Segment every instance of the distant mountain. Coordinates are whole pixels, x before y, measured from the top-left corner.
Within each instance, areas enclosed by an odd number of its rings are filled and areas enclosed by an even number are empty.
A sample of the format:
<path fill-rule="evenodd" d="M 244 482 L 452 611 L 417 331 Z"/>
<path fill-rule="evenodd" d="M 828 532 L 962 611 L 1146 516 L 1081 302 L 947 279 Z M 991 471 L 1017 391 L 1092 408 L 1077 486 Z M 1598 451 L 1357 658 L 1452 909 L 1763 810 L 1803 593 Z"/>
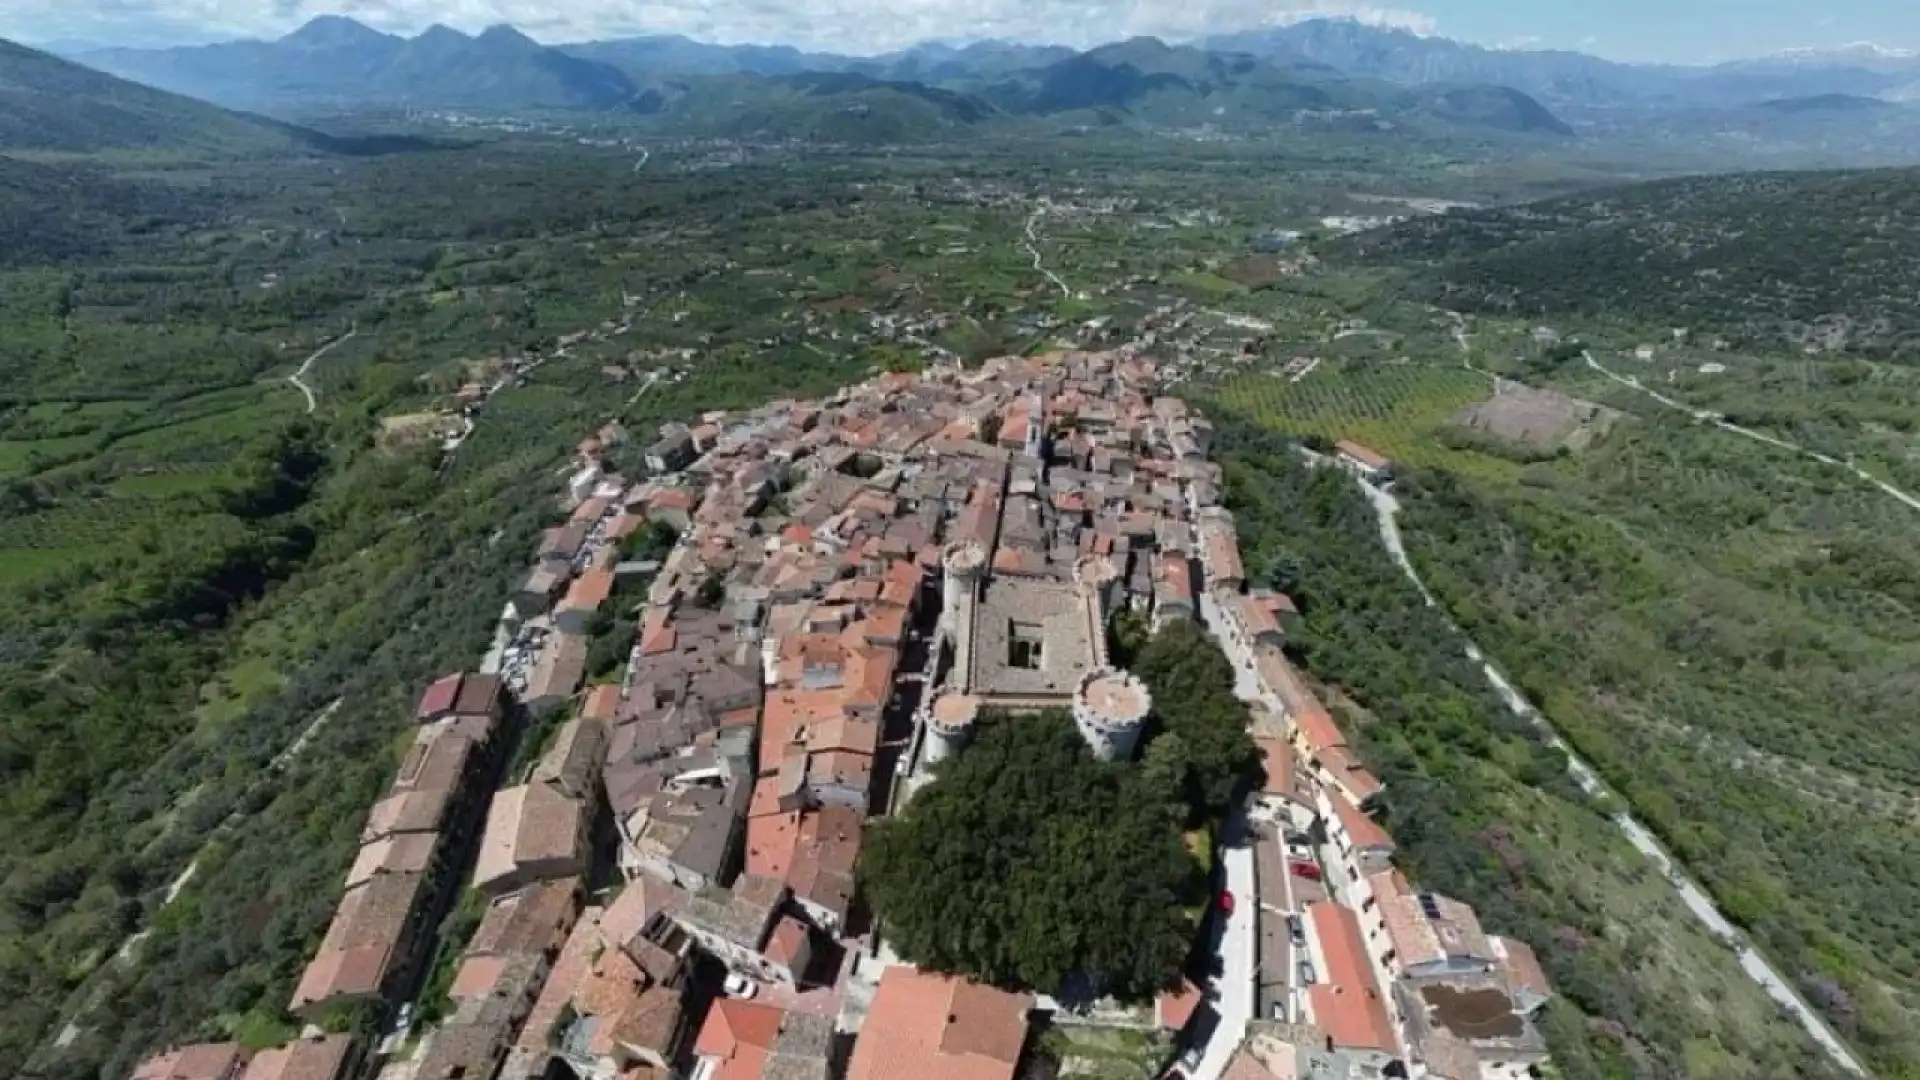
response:
<path fill-rule="evenodd" d="M 120 150 L 176 151 L 224 155 L 280 151 L 324 142 L 324 136 L 254 117 L 239 115 L 198 101 L 133 84 L 51 55 L 0 39 L 0 151 L 23 150 L 87 153 Z"/>
<path fill-rule="evenodd" d="M 381 33 L 343 16 L 322 16 L 275 42 L 243 41 L 191 48 L 110 50 L 81 54 L 80 61 L 115 75 L 234 107 L 268 110 L 391 105 L 485 109 L 554 108 L 613 108 L 637 96 L 638 88 L 616 67 L 544 47 L 511 27 L 496 26 L 475 37 L 438 25 L 411 39 Z"/>
<path fill-rule="evenodd" d="M 1410 111 L 1454 124 L 1521 133 L 1541 133 L 1572 137 L 1574 129 L 1534 98 L 1511 87 L 1481 84 L 1465 86 L 1439 86 L 1415 89 L 1406 100 Z"/>
<path fill-rule="evenodd" d="M 1324 64 L 1348 74 L 1373 77 L 1407 85 L 1472 82 L 1510 86 L 1551 105 L 1593 107 L 1645 106 L 1684 107 L 1731 107 L 1767 100 L 1834 94 L 1873 96 L 1898 85 L 1920 81 L 1920 61 L 1888 50 L 1848 49 L 1825 53 L 1803 53 L 1703 67 L 1623 64 L 1575 52 L 1495 49 L 1342 19 L 1316 19 L 1285 26 L 1206 39 L 1207 47 Z"/>
<path fill-rule="evenodd" d="M 1378 80 L 1353 78 L 1316 63 L 1277 63 L 1249 54 L 1170 45 L 1150 37 L 1101 47 L 988 85 L 982 95 L 1008 113 L 1047 116 L 1078 113 L 1102 122 L 1131 121 L 1178 126 L 1207 124 L 1227 129 L 1258 130 L 1303 124 L 1319 128 L 1381 131 L 1405 126 L 1566 135 L 1572 130 L 1536 100 L 1511 88 L 1482 85 L 1426 87 L 1411 91 Z"/>

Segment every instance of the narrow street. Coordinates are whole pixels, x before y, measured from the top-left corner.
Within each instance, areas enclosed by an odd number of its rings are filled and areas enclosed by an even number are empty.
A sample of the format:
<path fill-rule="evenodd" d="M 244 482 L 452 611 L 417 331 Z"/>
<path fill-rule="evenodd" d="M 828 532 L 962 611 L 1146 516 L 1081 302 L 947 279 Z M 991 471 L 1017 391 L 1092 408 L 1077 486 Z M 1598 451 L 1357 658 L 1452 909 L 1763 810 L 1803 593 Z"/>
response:
<path fill-rule="evenodd" d="M 1246 1033 L 1255 1008 L 1257 927 L 1259 906 L 1255 876 L 1254 837 L 1242 805 L 1224 824 L 1220 854 L 1226 889 L 1236 897 L 1233 911 L 1223 921 L 1215 942 L 1215 956 L 1219 958 L 1222 973 L 1214 982 L 1218 997 L 1212 1002 L 1219 1021 L 1213 1026 L 1198 1067 L 1191 1073 L 1191 1080 L 1219 1080 Z"/>

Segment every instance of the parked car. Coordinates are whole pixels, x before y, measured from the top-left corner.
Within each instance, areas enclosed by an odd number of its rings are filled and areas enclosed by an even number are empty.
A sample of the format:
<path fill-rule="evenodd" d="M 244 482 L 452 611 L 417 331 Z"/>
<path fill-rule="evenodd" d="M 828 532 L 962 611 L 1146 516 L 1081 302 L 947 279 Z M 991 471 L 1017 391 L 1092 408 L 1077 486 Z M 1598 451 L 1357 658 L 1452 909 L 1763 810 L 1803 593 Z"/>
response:
<path fill-rule="evenodd" d="M 1288 1021 L 1286 1001 L 1276 1001 L 1271 1003 L 1270 1014 L 1271 1019 L 1282 1022 Z"/>
<path fill-rule="evenodd" d="M 1301 985 L 1313 985 L 1317 980 L 1317 973 L 1311 960 L 1302 957 L 1298 965 L 1298 972 Z"/>
<path fill-rule="evenodd" d="M 1285 916 L 1291 940 L 1296 946 L 1305 944 L 1304 926 L 1300 917 L 1297 913 L 1289 913 Z"/>
<path fill-rule="evenodd" d="M 1231 891 L 1223 889 L 1219 895 L 1219 908 L 1224 915 L 1231 916 L 1235 908 L 1235 897 Z"/>
<path fill-rule="evenodd" d="M 1295 859 L 1290 861 L 1290 871 L 1295 875 L 1311 881 L 1322 881 L 1322 876 L 1321 868 L 1317 863 L 1303 859 Z"/>
<path fill-rule="evenodd" d="M 738 974 L 728 974 L 724 980 L 722 989 L 724 994 L 729 997 L 743 999 L 751 999 L 757 994 L 758 984 L 751 979 Z"/>

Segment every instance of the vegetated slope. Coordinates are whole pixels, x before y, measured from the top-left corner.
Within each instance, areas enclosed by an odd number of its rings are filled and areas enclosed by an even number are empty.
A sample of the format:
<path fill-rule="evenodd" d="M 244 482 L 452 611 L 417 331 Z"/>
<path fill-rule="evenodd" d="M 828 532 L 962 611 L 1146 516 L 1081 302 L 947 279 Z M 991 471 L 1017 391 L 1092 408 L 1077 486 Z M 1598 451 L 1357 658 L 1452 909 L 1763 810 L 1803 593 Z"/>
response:
<path fill-rule="evenodd" d="M 1396 861 L 1420 887 L 1467 900 L 1490 932 L 1518 937 L 1534 945 L 1558 994 L 1540 1018 L 1559 1075 L 1571 1080 L 1715 1076 L 1793 1080 L 1843 1076 L 1738 969 L 1733 954 L 1694 923 L 1663 880 L 1567 774 L 1565 757 L 1504 703 L 1464 650 L 1467 643 L 1441 610 L 1428 606 L 1383 548 L 1374 510 L 1351 478 L 1336 470 L 1311 470 L 1287 441 L 1216 408 L 1216 442 L 1251 577 L 1288 592 L 1300 610 L 1288 627 L 1286 650 L 1301 667 L 1342 693 L 1333 699 L 1351 743 L 1384 783 L 1384 819 L 1397 844 Z"/>
<path fill-rule="evenodd" d="M 1738 343 L 1788 343 L 1907 355 L 1920 348 L 1920 169 L 1828 173 L 1756 174 L 1664 181 L 1503 209 L 1448 213 L 1350 237 L 1334 252 L 1371 263 L 1411 265 L 1425 274 L 1420 291 L 1438 305 L 1532 317 L 1558 315 L 1615 316 L 1718 332 Z"/>
<path fill-rule="evenodd" d="M 319 18 L 275 42 L 242 41 L 188 48 L 103 50 L 82 55 L 85 62 L 127 78 L 241 108 L 343 107 L 390 104 L 476 108 L 611 108 L 631 100 L 637 88 L 617 67 L 543 46 L 508 26 L 495 26 L 474 37 L 437 24 L 411 40 L 381 33 L 346 18 L 332 16 Z"/>
<path fill-rule="evenodd" d="M 993 105 L 975 96 L 914 82 L 880 80 L 849 72 L 810 72 L 778 77 L 743 76 L 698 78 L 672 83 L 647 91 L 634 103 L 637 110 L 655 114 L 659 122 L 680 131 L 735 137 L 767 135 L 859 144 L 911 143 L 937 140 L 1002 115 Z"/>
<path fill-rule="evenodd" d="M 37 262 L 59 262 L 109 252 L 126 232 L 140 230 L 159 220 L 198 214 L 208 208 L 198 195 L 176 187 L 118 181 L 86 171 L 45 166 L 0 157 L 0 269 Z"/>
<path fill-rule="evenodd" d="M 1448 122 L 1521 133 L 1543 133 L 1564 136 L 1574 135 L 1574 129 L 1534 98 L 1511 87 L 1482 84 L 1461 86 L 1439 86 L 1415 90 L 1406 104 L 1411 111 Z"/>
<path fill-rule="evenodd" d="M 232 153 L 283 150 L 297 147 L 310 134 L 133 83 L 0 39 L 0 150 L 76 153 L 136 149 Z"/>
<path fill-rule="evenodd" d="M 1471 85 L 1420 88 L 1413 91 L 1362 78 L 1351 78 L 1317 65 L 1277 63 L 1246 53 L 1173 46 L 1153 38 L 1140 38 L 1091 50 L 992 84 L 984 93 L 1008 112 L 1052 116 L 1080 111 L 1107 114 L 1157 125 L 1193 125 L 1269 129 L 1276 123 L 1325 124 L 1343 115 L 1363 129 L 1388 130 L 1401 125 L 1471 131 L 1571 134 L 1571 130 L 1536 100 L 1506 87 Z"/>

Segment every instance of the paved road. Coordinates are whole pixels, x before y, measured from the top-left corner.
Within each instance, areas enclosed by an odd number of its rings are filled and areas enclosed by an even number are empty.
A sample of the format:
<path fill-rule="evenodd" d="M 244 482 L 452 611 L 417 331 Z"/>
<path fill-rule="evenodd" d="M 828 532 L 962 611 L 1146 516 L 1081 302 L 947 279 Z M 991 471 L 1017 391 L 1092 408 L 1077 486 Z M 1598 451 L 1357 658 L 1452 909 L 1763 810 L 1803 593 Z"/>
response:
<path fill-rule="evenodd" d="M 1752 946 L 1750 940 L 1724 916 L 1701 886 L 1638 818 L 1625 811 L 1613 815 L 1612 821 L 1630 843 L 1662 872 L 1694 917 L 1718 938 L 1736 943 L 1739 966 L 1763 991 L 1799 1022 L 1813 1040 L 1838 1064 L 1857 1075 L 1869 1075 L 1860 1061 L 1780 971 Z M 1484 655 L 1470 640 L 1465 650 L 1515 714 L 1533 725 L 1555 747 L 1567 755 L 1569 773 L 1584 790 L 1595 795 L 1609 791 L 1597 772 L 1556 732 L 1545 718 Z M 1438 606 L 1407 557 L 1397 525 L 1398 504 L 1391 494 L 1361 483 L 1376 511 L 1382 540 L 1400 569 L 1419 589 L 1429 606 Z"/>
<path fill-rule="evenodd" d="M 1236 898 L 1233 914 L 1227 918 L 1214 946 L 1225 972 L 1216 982 L 1218 997 L 1211 1003 L 1219 1019 L 1212 1030 L 1199 1066 L 1191 1074 L 1192 1080 L 1219 1080 L 1244 1037 L 1255 1007 L 1257 914 L 1258 902 L 1254 864 L 1253 838 L 1243 808 L 1236 810 L 1223 827 L 1222 863 L 1225 874 L 1225 886 Z"/>
<path fill-rule="evenodd" d="M 313 389 L 303 379 L 309 372 L 313 364 L 328 352 L 357 335 L 357 326 L 353 326 L 345 335 L 323 345 L 307 357 L 297 371 L 288 377 L 287 381 L 301 392 L 306 400 L 306 411 L 310 414 L 316 410 L 317 398 Z"/>

